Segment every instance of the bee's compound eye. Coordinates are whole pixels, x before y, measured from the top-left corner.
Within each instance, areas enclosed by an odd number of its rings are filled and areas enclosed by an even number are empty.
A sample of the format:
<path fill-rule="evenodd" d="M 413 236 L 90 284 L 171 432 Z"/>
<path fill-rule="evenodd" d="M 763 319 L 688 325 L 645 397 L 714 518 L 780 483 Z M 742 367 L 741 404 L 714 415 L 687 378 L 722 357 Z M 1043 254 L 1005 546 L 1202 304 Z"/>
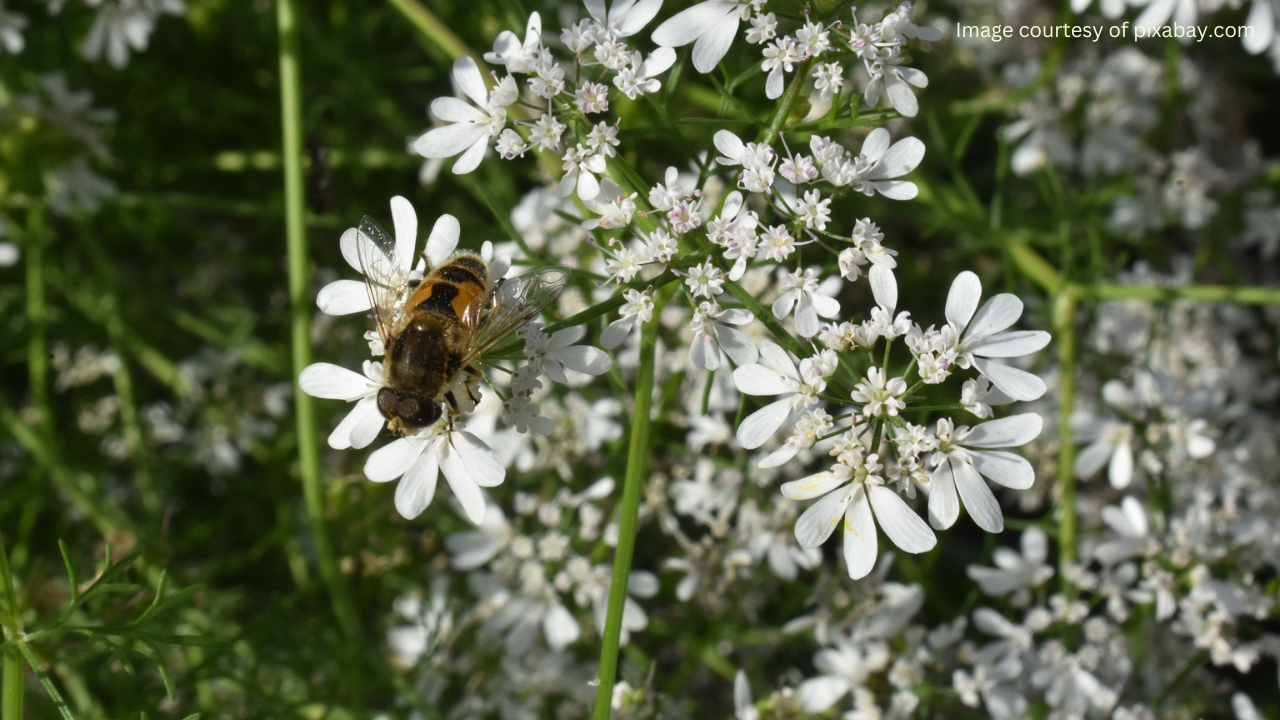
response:
<path fill-rule="evenodd" d="M 388 388 L 383 387 L 379 392 L 377 396 L 377 405 L 380 412 L 385 418 L 390 419 L 395 418 L 398 414 L 400 399 L 395 393 Z"/>
<path fill-rule="evenodd" d="M 417 428 L 427 427 L 439 419 L 442 413 L 442 407 L 437 403 L 432 401 L 409 397 L 400 400 L 397 414 L 407 425 Z"/>

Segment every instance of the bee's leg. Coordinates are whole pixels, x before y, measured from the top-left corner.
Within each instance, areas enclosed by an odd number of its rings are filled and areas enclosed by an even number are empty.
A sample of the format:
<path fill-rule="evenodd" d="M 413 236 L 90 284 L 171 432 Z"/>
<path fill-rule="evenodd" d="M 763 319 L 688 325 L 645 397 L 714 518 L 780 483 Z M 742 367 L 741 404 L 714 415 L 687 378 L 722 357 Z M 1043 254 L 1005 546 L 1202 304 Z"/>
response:
<path fill-rule="evenodd" d="M 454 413 L 456 414 L 459 410 L 459 406 L 456 398 L 452 390 L 450 390 L 444 394 L 444 398 Z"/>
<path fill-rule="evenodd" d="M 470 398 L 473 403 L 478 403 L 482 400 L 477 394 L 475 390 L 476 385 L 483 377 L 482 372 L 474 366 L 468 365 L 464 370 L 467 376 L 467 380 L 464 385 Z"/>

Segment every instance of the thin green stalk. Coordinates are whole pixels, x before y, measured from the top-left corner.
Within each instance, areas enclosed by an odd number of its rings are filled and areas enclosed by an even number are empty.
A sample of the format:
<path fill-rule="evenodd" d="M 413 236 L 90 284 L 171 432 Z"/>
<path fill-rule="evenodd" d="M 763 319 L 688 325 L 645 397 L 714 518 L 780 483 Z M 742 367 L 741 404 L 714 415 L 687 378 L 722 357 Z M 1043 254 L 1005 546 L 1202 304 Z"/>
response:
<path fill-rule="evenodd" d="M 277 0 L 284 170 L 289 289 L 292 312 L 292 359 L 295 378 L 311 362 L 310 325 L 312 307 L 308 294 L 309 269 L 306 242 L 303 160 L 302 103 L 295 0 Z M 295 392 L 299 470 L 303 486 L 306 507 L 322 575 L 328 589 L 333 610 L 343 631 L 354 647 L 360 634 L 358 617 L 326 527 L 314 408 L 311 396 L 301 392 Z"/>
<path fill-rule="evenodd" d="M 0 720 L 22 720 L 24 699 L 24 662 L 18 647 L 14 645 L 6 648 L 3 654 L 3 668 L 0 683 Z M 21 643 L 22 631 L 21 620 L 7 554 L 3 544 L 4 539 L 0 538 L 0 591 L 4 599 L 4 612 L 0 616 L 0 623 L 3 627 L 3 639 Z"/>
<path fill-rule="evenodd" d="M 43 256 L 43 251 L 46 239 L 44 207 L 35 203 L 29 210 L 25 247 L 26 261 L 26 299 L 30 336 L 28 343 L 28 367 L 32 407 L 37 412 L 39 430 L 47 437 L 53 436 L 53 426 L 49 398 L 49 357 L 47 333 L 47 311 Z"/>
<path fill-rule="evenodd" d="M 470 55 L 480 60 L 450 28 L 417 0 L 389 0 L 391 4 L 413 23 L 431 44 L 444 54 L 452 58 Z"/>
<path fill-rule="evenodd" d="M 6 649 L 3 656 L 3 677 L 0 692 L 1 699 L 0 704 L 0 720 L 23 720 L 24 690 L 24 661 L 18 648 L 14 646 Z"/>
<path fill-rule="evenodd" d="M 1059 536 L 1060 554 L 1059 577 L 1070 595 L 1065 567 L 1076 560 L 1077 513 L 1076 508 L 1076 479 L 1074 471 L 1075 446 L 1070 421 L 1073 410 L 1076 381 L 1076 339 L 1075 318 L 1080 299 L 1079 289 L 1075 285 L 1067 284 L 1058 296 L 1054 309 L 1053 324 L 1060 368 L 1060 383 L 1058 480 L 1060 488 L 1060 515 Z"/>
<path fill-rule="evenodd" d="M 612 707 L 612 694 L 617 672 L 622 618 L 635 543 L 641 492 L 647 472 L 647 463 L 650 453 L 649 442 L 650 410 L 654 385 L 657 320 L 659 310 L 655 307 L 654 318 L 643 329 L 628 452 L 627 468 L 624 483 L 618 542 L 612 572 L 593 720 L 609 720 Z"/>

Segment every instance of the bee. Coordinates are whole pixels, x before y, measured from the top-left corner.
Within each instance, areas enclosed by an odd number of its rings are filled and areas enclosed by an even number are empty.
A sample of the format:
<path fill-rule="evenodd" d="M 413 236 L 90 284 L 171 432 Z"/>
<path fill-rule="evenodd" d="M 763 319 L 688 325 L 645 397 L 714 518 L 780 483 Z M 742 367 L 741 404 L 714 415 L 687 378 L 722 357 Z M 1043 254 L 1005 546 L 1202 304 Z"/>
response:
<path fill-rule="evenodd" d="M 377 406 L 394 434 L 403 435 L 434 424 L 449 406 L 451 418 L 463 412 L 464 401 L 479 402 L 475 388 L 482 376 L 478 367 L 489 353 L 553 302 L 568 284 L 568 267 L 551 265 L 508 279 L 492 279 L 489 265 L 476 253 L 459 250 L 438 266 L 432 268 L 424 250 L 422 257 L 427 269 L 421 274 L 408 272 L 408 263 L 397 262 L 394 240 L 368 215 L 360 221 L 357 253 L 370 301 L 377 331 L 384 348 L 384 386 L 377 395 Z"/>

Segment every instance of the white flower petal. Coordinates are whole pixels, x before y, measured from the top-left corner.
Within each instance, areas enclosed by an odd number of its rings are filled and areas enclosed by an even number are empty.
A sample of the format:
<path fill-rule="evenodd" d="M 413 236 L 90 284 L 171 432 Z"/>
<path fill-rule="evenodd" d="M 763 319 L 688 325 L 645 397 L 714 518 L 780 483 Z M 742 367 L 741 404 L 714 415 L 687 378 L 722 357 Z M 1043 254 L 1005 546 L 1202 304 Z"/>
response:
<path fill-rule="evenodd" d="M 444 454 L 442 465 L 447 477 L 452 474 L 466 478 L 479 487 L 493 487 L 501 484 L 505 478 L 505 468 L 494 451 L 486 444 L 468 431 L 460 430 L 450 434 L 450 445 Z"/>
<path fill-rule="evenodd" d="M 928 510 L 931 525 L 938 530 L 950 528 L 956 521 L 959 514 L 959 500 L 950 461 L 946 460 L 932 471 L 930 484 Z"/>
<path fill-rule="evenodd" d="M 307 367 L 300 373 L 298 382 L 301 389 L 313 397 L 329 399 L 352 400 L 365 396 L 376 390 L 365 376 L 350 370 L 330 363 L 316 363 Z"/>
<path fill-rule="evenodd" d="M 843 549 L 850 577 L 856 580 L 867 576 L 874 567 L 878 552 L 878 539 L 870 505 L 865 492 L 857 492 L 846 514 L 844 532 Z"/>
<path fill-rule="evenodd" d="M 1129 444 L 1125 442 L 1117 446 L 1111 455 L 1108 471 L 1108 477 L 1113 488 L 1120 489 L 1127 488 L 1132 480 L 1134 465 L 1133 453 Z"/>
<path fill-rule="evenodd" d="M 1077 478 L 1086 479 L 1092 476 L 1108 463 L 1112 449 L 1106 438 L 1100 438 L 1085 447 L 1075 458 L 1074 471 Z"/>
<path fill-rule="evenodd" d="M 981 475 L 1002 486 L 1020 490 L 1030 488 L 1034 483 L 1034 470 L 1031 465 L 1025 458 L 1007 451 L 971 451 L 970 455 L 974 466 Z"/>
<path fill-rule="evenodd" d="M 487 92 L 482 75 L 474 59 L 470 56 L 464 55 L 455 60 L 452 70 L 452 76 L 456 87 L 460 90 L 477 105 L 483 105 L 486 101 Z"/>
<path fill-rule="evenodd" d="M 877 128 L 870 132 L 864 142 L 860 154 L 864 156 L 868 162 L 874 163 L 880 159 L 889 148 L 890 144 L 890 136 L 888 131 L 883 128 Z"/>
<path fill-rule="evenodd" d="M 820 713 L 828 709 L 841 699 L 850 689 L 848 682 L 844 678 L 832 675 L 825 675 L 806 680 L 800 685 L 798 692 L 801 708 L 804 712 L 812 714 Z"/>
<path fill-rule="evenodd" d="M 455 175 L 468 174 L 476 169 L 487 151 L 489 142 L 487 136 L 482 135 L 469 147 L 455 163 L 451 171 Z"/>
<path fill-rule="evenodd" d="M 965 349 L 980 357 L 1006 358 L 1019 357 L 1037 352 L 1045 347 L 1051 340 L 1050 334 L 1043 331 L 1017 331 L 996 334 L 983 337 L 971 344 L 965 343 Z"/>
<path fill-rule="evenodd" d="M 831 470 L 827 470 L 804 478 L 783 484 L 780 489 L 784 496 L 793 500 L 806 500 L 818 497 L 826 494 L 842 484 L 848 482 L 850 476 L 846 473 L 837 473 Z"/>
<path fill-rule="evenodd" d="M 963 271 L 954 280 L 949 292 L 946 304 L 945 316 L 948 321 L 955 326 L 958 332 L 963 332 L 973 316 L 981 295 L 981 284 L 977 276 L 969 271 Z"/>
<path fill-rule="evenodd" d="M 1043 396 L 1047 389 L 1042 379 L 1031 373 L 1005 365 L 980 358 L 975 358 L 975 366 L 980 373 L 986 377 L 1001 391 L 1014 400 L 1027 401 L 1035 400 Z"/>
<path fill-rule="evenodd" d="M 730 13 L 736 11 L 736 3 L 728 3 L 713 0 L 697 4 L 675 15 L 660 25 L 653 33 L 652 39 L 655 44 L 670 47 L 681 47 L 697 40 L 700 36 L 711 28 L 725 21 Z"/>
<path fill-rule="evenodd" d="M 867 492 L 873 510 L 880 527 L 894 544 L 905 552 L 916 554 L 931 550 L 936 544 L 936 537 L 928 526 L 907 504 L 897 493 L 884 486 L 867 486 Z"/>
<path fill-rule="evenodd" d="M 925 153 L 925 147 L 922 141 L 912 136 L 898 141 L 889 149 L 876 168 L 868 175 L 869 179 L 888 179 L 900 177 L 914 170 L 921 162 Z M 906 89 L 907 94 L 914 100 L 914 96 Z"/>
<path fill-rule="evenodd" d="M 753 449 L 761 446 L 780 428 L 790 414 L 789 399 L 784 398 L 762 408 L 744 419 L 737 431 L 736 435 L 739 445 L 745 449 Z"/>
<path fill-rule="evenodd" d="M 442 97 L 434 99 L 430 106 L 430 113 L 440 121 L 448 123 L 473 122 L 485 118 L 485 113 L 474 106 L 456 97 Z"/>
<path fill-rule="evenodd" d="M 366 461 L 364 471 L 367 478 L 375 482 L 386 482 L 400 478 L 423 452 L 425 442 L 417 438 L 400 438 L 373 452 Z"/>
<path fill-rule="evenodd" d="M 809 507 L 797 520 L 795 527 L 795 535 L 801 547 L 814 548 L 821 546 L 831 535 L 844 516 L 850 497 L 856 488 L 852 485 L 828 494 Z"/>
<path fill-rule="evenodd" d="M 635 326 L 634 318 L 621 318 L 609 324 L 601 334 L 601 344 L 603 348 L 612 350 L 624 342 Z"/>
<path fill-rule="evenodd" d="M 391 199 L 391 208 L 395 233 L 395 263 L 402 268 L 408 268 L 412 266 L 417 240 L 418 223 L 416 213 L 408 200 L 401 196 L 396 196 Z"/>
<path fill-rule="evenodd" d="M 428 239 L 425 250 L 430 267 L 435 268 L 444 264 L 456 249 L 460 235 L 460 226 L 458 220 L 450 214 L 444 214 L 439 217 L 434 224 Z"/>
<path fill-rule="evenodd" d="M 337 280 L 324 286 L 317 295 L 316 302 L 319 309 L 326 314 L 337 316 L 369 311 L 371 307 L 369 295 L 364 282 L 353 280 Z"/>
<path fill-rule="evenodd" d="M 580 626 L 571 613 L 561 604 L 557 602 L 549 607 L 543 621 L 543 630 L 549 646 L 556 650 L 561 650 L 579 639 L 580 635 Z"/>
<path fill-rule="evenodd" d="M 746 334 L 734 328 L 722 326 L 717 330 L 717 339 L 721 347 L 736 364 L 742 367 L 756 362 L 759 356 L 757 349 Z"/>
<path fill-rule="evenodd" d="M 340 248 L 344 259 L 354 270 L 361 271 L 359 257 L 360 251 L 357 246 L 363 236 L 357 228 L 348 228 L 342 235 L 340 239 Z M 364 241 L 368 242 L 367 237 Z"/>
<path fill-rule="evenodd" d="M 1001 510 L 991 490 L 973 466 L 965 462 L 952 461 L 951 464 L 959 494 L 970 516 L 979 527 L 988 532 L 997 533 L 1003 531 L 1003 519 Z"/>
<path fill-rule="evenodd" d="M 1012 326 L 1020 317 L 1024 308 L 1022 301 L 1016 296 L 1008 293 L 1001 293 L 990 298 L 982 307 L 974 318 L 968 332 L 968 336 L 975 338 L 1000 332 Z"/>
<path fill-rule="evenodd" d="M 597 197 L 600 193 L 600 185 L 596 177 L 591 172 L 579 172 L 577 180 L 577 192 L 579 197 L 584 201 L 588 201 Z"/>
<path fill-rule="evenodd" d="M 599 376 L 609 371 L 612 366 L 612 361 L 608 354 L 597 348 L 589 346 L 572 346 L 558 351 L 554 354 L 555 359 L 568 368 L 588 375 Z"/>
<path fill-rule="evenodd" d="M 415 141 L 413 147 L 415 152 L 427 158 L 445 158 L 454 156 L 473 146 L 478 140 L 486 138 L 487 132 L 482 126 L 469 123 L 454 123 L 429 130 Z"/>
<path fill-rule="evenodd" d="M 749 395 L 758 396 L 768 396 L 792 393 L 798 389 L 798 383 L 794 380 L 782 376 L 774 370 L 759 364 L 753 363 L 740 366 L 734 370 L 733 375 L 734 382 L 739 391 Z"/>
<path fill-rule="evenodd" d="M 964 447 L 994 448 L 1017 447 L 1032 441 L 1040 434 L 1043 424 L 1041 416 L 1035 413 L 1024 413 L 983 423 L 971 429 L 961 442 Z"/>
<path fill-rule="evenodd" d="M 875 190 L 884 197 L 894 200 L 905 201 L 914 199 L 918 194 L 918 188 L 913 182 L 903 181 L 878 181 L 873 183 Z"/>
<path fill-rule="evenodd" d="M 1048 556 L 1048 537 L 1039 527 L 1031 526 L 1024 531 L 1021 537 L 1022 554 L 1030 564 L 1043 564 Z"/>
<path fill-rule="evenodd" d="M 715 133 L 713 140 L 716 147 L 723 156 L 738 162 L 745 150 L 745 146 L 742 140 L 733 133 L 727 130 L 720 130 Z"/>
<path fill-rule="evenodd" d="M 827 318 L 834 318 L 840 313 L 840 302 L 833 297 L 821 294 L 810 294 L 809 298 L 815 312 L 822 317 Z"/>
<path fill-rule="evenodd" d="M 372 396 L 360 400 L 334 430 L 328 439 L 329 446 L 335 449 L 361 449 L 368 446 L 378 435 L 385 423 L 385 419 L 377 407 L 376 397 Z"/>
<path fill-rule="evenodd" d="M 429 451 L 420 455 L 418 460 L 408 470 L 397 486 L 394 499 L 397 511 L 407 519 L 414 519 L 427 508 L 433 499 L 439 472 L 437 453 Z"/>
<path fill-rule="evenodd" d="M 898 290 L 895 277 L 891 269 L 878 264 L 874 264 L 867 275 L 877 304 L 891 312 L 896 308 L 898 300 Z"/>
<path fill-rule="evenodd" d="M 890 75 L 886 79 L 886 94 L 892 106 L 902 115 L 906 117 L 915 117 L 918 112 L 918 102 L 912 91 L 904 79 Z"/>
<path fill-rule="evenodd" d="M 617 24 L 616 29 L 621 36 L 626 37 L 637 33 L 654 18 L 661 8 L 664 0 L 639 0 L 625 12 L 621 22 Z M 615 6 L 615 16 L 619 9 Z"/>

